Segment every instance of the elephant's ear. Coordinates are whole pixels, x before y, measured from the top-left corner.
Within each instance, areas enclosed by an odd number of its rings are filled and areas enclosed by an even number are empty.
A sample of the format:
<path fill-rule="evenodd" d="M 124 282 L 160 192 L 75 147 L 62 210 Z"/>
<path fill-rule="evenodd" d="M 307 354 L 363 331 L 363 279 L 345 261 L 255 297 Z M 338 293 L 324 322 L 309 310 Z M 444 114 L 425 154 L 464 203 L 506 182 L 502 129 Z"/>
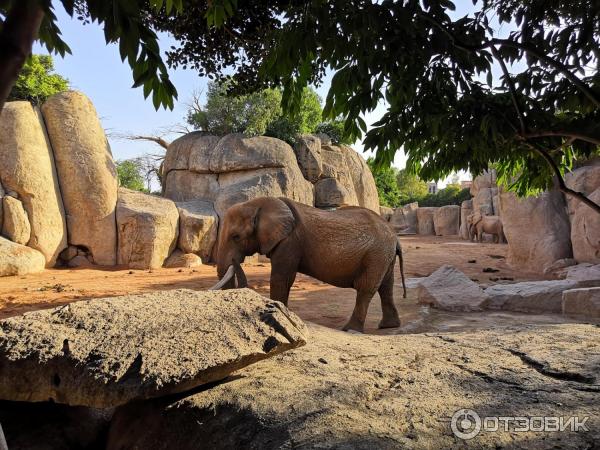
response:
<path fill-rule="evenodd" d="M 269 255 L 277 245 L 281 241 L 291 234 L 295 225 L 295 219 L 293 214 L 289 207 L 281 200 L 274 198 L 268 198 L 260 207 L 256 213 L 255 220 L 256 233 L 260 248 L 260 254 Z"/>

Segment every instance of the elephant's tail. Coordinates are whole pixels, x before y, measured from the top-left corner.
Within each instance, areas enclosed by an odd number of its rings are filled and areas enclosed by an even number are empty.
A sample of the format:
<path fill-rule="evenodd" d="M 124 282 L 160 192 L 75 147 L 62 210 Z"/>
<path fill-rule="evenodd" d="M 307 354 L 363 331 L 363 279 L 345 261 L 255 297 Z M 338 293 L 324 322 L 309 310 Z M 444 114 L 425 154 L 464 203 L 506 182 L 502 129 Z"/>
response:
<path fill-rule="evenodd" d="M 396 254 L 398 255 L 400 267 L 401 276 L 403 289 L 403 298 L 407 298 L 407 294 L 405 280 L 404 268 L 403 255 L 401 245 L 399 239 L 397 239 L 396 250 Z"/>

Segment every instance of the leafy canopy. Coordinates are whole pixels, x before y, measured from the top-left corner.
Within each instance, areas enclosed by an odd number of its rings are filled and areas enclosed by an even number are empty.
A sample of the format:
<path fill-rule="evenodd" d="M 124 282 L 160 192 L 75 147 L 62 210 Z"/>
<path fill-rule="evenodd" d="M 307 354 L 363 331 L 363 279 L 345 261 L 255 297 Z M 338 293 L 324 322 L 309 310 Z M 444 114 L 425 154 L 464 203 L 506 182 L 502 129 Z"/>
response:
<path fill-rule="evenodd" d="M 297 135 L 316 132 L 319 128 L 327 128 L 327 124 L 321 123 L 322 113 L 321 99 L 313 89 L 305 88 L 302 95 L 299 111 L 294 114 L 284 114 L 281 107 L 282 94 L 280 89 L 265 89 L 245 95 L 232 95 L 233 85 L 226 81 L 221 83 L 209 82 L 207 91 L 205 105 L 200 104 L 198 97 L 194 99 L 187 113 L 187 122 L 196 129 L 219 135 L 223 135 L 231 133 L 243 133 L 249 136 L 265 135 L 279 138 L 291 144 L 295 141 Z"/>
<path fill-rule="evenodd" d="M 56 93 L 64 91 L 69 88 L 69 83 L 67 79 L 58 74 L 54 73 L 54 65 L 52 57 L 47 55 L 32 55 L 28 60 L 21 71 L 13 88 L 7 100 L 27 100 L 34 104 L 38 105 L 44 102 L 47 98 Z"/>
<path fill-rule="evenodd" d="M 121 160 L 116 162 L 117 173 L 120 186 L 129 189 L 144 192 L 148 192 L 144 182 L 144 178 L 141 165 L 136 159 L 132 159 L 128 160 Z"/>
<path fill-rule="evenodd" d="M 400 203 L 403 204 L 421 201 L 428 195 L 428 187 L 427 183 L 414 174 L 405 169 L 402 169 L 397 172 L 396 180 L 400 194 Z"/>
<path fill-rule="evenodd" d="M 455 13 L 455 2 L 448 0 L 373 1 L 362 0 L 238 2 L 231 0 L 214 0 L 208 3 L 194 2 L 178 17 L 156 26 L 173 34 L 180 44 L 167 54 L 171 64 L 198 68 L 203 73 L 219 76 L 233 72 L 239 90 L 251 91 L 276 85 L 283 88 L 282 103 L 286 110 L 296 111 L 303 88 L 321 82 L 326 69 L 334 72 L 324 111 L 326 118 L 343 117 L 345 136 L 364 139 L 365 149 L 376 150 L 376 164 L 390 164 L 398 148 L 407 152 L 409 169 L 427 179 L 441 179 L 460 169 L 476 174 L 496 162 L 500 176 L 522 194 L 549 187 L 553 175 L 562 176 L 575 158 L 597 153 L 600 142 L 600 52 L 600 9 L 596 1 L 548 0 L 474 0 L 473 13 L 461 16 Z M 362 117 L 383 102 L 388 110 L 369 128 Z M 197 26 L 193 19 L 208 14 L 210 26 Z M 497 30 L 510 30 L 506 37 Z M 574 196 L 565 186 L 560 188 Z"/>
<path fill-rule="evenodd" d="M 50 52 L 63 56 L 71 51 L 67 43 L 63 40 L 54 10 L 58 5 L 62 5 L 68 14 L 86 23 L 95 22 L 103 28 L 106 44 L 117 43 L 121 59 L 131 66 L 133 77 L 133 87 L 142 87 L 145 99 L 151 95 L 155 108 L 163 107 L 172 109 L 174 100 L 177 96 L 177 91 L 168 76 L 166 65 L 162 57 L 155 28 L 152 24 L 152 19 L 157 17 L 169 18 L 182 10 L 184 0 L 113 0 L 109 1 L 91 0 L 33 0 L 28 7 L 33 8 L 36 2 L 45 14 L 36 37 Z M 24 0 L 0 0 L 0 19 L 20 20 L 17 16 L 11 15 Z M 11 36 L 16 42 L 22 36 Z M 3 27 L 0 22 L 0 32 Z M 26 24 L 16 24 L 25 27 Z"/>

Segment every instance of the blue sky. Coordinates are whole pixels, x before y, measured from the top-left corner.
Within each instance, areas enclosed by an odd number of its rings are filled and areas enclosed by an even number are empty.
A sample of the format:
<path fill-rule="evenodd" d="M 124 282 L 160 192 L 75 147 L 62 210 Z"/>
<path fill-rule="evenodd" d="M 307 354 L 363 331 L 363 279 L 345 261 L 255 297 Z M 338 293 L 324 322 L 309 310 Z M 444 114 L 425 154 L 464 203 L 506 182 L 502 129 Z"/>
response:
<path fill-rule="evenodd" d="M 90 97 L 97 110 L 103 125 L 109 134 L 110 143 L 115 159 L 125 159 L 157 151 L 158 147 L 149 142 L 131 141 L 110 137 L 115 133 L 138 134 L 160 134 L 162 130 L 184 121 L 186 110 L 185 103 L 190 100 L 193 90 L 206 90 L 207 79 L 199 77 L 196 71 L 179 69 L 169 71 L 171 78 L 179 93 L 179 98 L 173 111 L 155 110 L 150 100 L 145 101 L 141 89 L 131 89 L 132 77 L 129 65 L 120 61 L 117 45 L 106 46 L 101 27 L 94 24 L 84 25 L 79 21 L 68 16 L 58 3 L 56 14 L 65 40 L 71 48 L 72 54 L 62 58 L 58 56 L 54 57 L 56 71 L 69 79 L 72 88 L 83 92 Z M 368 124 L 378 119 L 384 112 L 385 107 L 381 105 L 365 118 Z M 167 35 L 160 35 L 160 44 L 162 49 L 168 48 L 175 42 Z M 463 16 L 472 6 L 471 2 L 457 2 L 462 4 L 455 13 Z M 404 166 L 405 156 L 398 150 L 394 165 L 400 168 Z M 316 89 L 323 99 L 326 95 L 328 86 L 327 78 L 325 83 Z M 38 45 L 34 46 L 34 53 L 45 53 L 45 49 Z M 358 141 L 354 148 L 362 152 L 362 146 Z M 469 175 L 461 174 L 461 179 L 468 179 Z"/>

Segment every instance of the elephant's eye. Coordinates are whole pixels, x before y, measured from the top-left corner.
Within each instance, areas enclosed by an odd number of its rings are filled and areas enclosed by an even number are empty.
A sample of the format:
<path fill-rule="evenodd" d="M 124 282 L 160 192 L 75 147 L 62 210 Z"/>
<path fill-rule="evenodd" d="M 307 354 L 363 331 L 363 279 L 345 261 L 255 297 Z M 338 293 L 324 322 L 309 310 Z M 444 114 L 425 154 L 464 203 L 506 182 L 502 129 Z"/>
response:
<path fill-rule="evenodd" d="M 240 236 L 237 234 L 233 235 L 232 235 L 231 239 L 235 242 L 238 242 L 240 240 Z"/>

